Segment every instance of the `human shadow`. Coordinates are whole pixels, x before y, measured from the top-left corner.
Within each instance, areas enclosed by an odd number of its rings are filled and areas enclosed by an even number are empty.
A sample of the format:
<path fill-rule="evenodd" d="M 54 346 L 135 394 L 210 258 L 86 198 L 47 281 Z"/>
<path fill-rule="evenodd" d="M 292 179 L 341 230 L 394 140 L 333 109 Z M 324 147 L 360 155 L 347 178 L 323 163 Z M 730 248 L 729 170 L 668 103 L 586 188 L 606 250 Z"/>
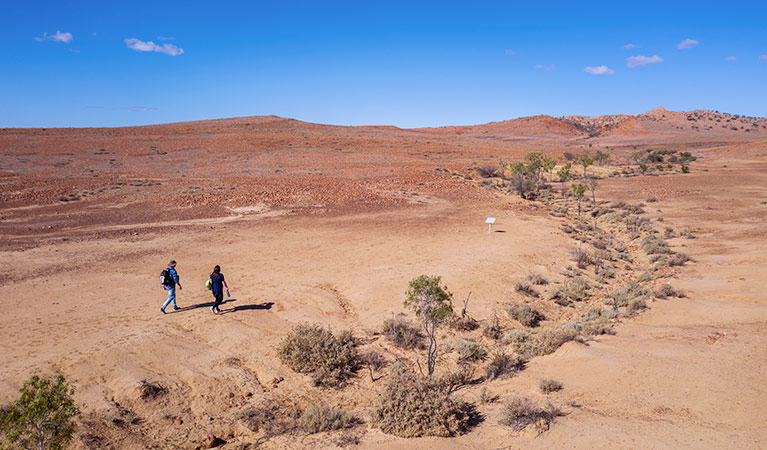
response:
<path fill-rule="evenodd" d="M 208 301 L 210 302 L 201 303 L 193 305 L 182 307 L 176 310 L 165 311 L 169 314 L 175 313 L 179 313 L 207 307 L 208 308 L 212 307 L 216 301 Z M 221 306 L 228 303 L 237 301 L 237 298 L 229 298 L 222 301 Z"/>
<path fill-rule="evenodd" d="M 240 311 L 255 310 L 267 310 L 271 309 L 275 302 L 264 302 L 259 304 L 239 305 L 234 307 L 230 309 L 223 310 L 218 314 L 225 314 L 232 313 Z"/>

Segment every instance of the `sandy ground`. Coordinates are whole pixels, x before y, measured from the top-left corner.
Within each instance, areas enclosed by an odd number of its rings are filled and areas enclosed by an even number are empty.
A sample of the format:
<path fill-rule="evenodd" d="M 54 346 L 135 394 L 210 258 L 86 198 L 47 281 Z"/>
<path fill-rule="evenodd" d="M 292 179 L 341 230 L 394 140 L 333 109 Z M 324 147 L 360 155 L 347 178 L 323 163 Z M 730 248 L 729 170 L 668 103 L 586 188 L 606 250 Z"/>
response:
<path fill-rule="evenodd" d="M 316 214 L 259 205 L 222 214 L 198 214 L 161 220 L 151 212 L 122 221 L 83 222 L 74 229 L 46 231 L 44 224 L 31 233 L 13 227 L 7 219 L 35 222 L 35 207 L 9 203 L 2 211 L 5 245 L 0 253 L 4 313 L 0 319 L 2 365 L 0 403 L 12 400 L 29 374 L 61 372 L 76 386 L 76 399 L 88 419 L 113 417 L 122 406 L 141 418 L 126 431 L 92 427 L 105 436 L 95 446 L 121 448 L 195 448 L 209 432 L 229 440 L 232 449 L 248 435 L 234 418 L 238 411 L 265 393 L 297 398 L 304 404 L 331 404 L 367 417 L 371 385 L 363 371 L 354 383 L 340 391 L 312 388 L 308 377 L 291 372 L 275 355 L 278 343 L 296 322 L 318 322 L 335 330 L 350 329 L 365 340 L 392 314 L 401 312 L 408 280 L 423 273 L 441 275 L 459 303 L 471 292 L 470 313 L 483 321 L 514 296 L 513 283 L 533 270 L 555 280 L 574 245 L 544 208 L 496 193 L 438 195 L 415 178 L 402 184 L 415 187 L 381 209 L 361 208 Z M 674 239 L 670 243 L 695 259 L 672 282 L 686 292 L 687 298 L 654 301 L 646 312 L 617 326 L 615 335 L 601 336 L 585 344 L 570 342 L 551 355 L 535 358 L 516 377 L 485 383 L 501 400 L 516 392 L 543 400 L 537 386 L 541 378 L 555 378 L 565 389 L 547 397 L 565 411 L 545 433 L 513 432 L 498 424 L 501 402 L 478 406 L 485 419 L 468 434 L 454 438 L 401 439 L 364 427 L 360 448 L 763 448 L 767 445 L 765 369 L 767 358 L 767 234 L 767 161 L 755 156 L 767 148 L 752 144 L 751 159 L 736 159 L 725 151 L 705 158 L 690 175 L 605 179 L 597 196 L 612 200 L 642 201 L 652 195 L 659 199 L 646 208 L 656 224 L 696 230 L 696 240 Z M 158 283 L 159 272 L 170 258 L 178 260 L 183 290 L 178 292 L 179 311 L 164 315 L 158 311 L 165 295 Z M 212 315 L 204 283 L 214 264 L 220 264 L 232 290 L 221 315 Z M 276 438 L 266 445 L 279 448 L 336 448 L 333 434 Z M 147 402 L 139 397 L 142 379 L 167 387 L 169 394 Z M 79 214 L 83 203 L 48 206 L 52 218 Z M 459 390 L 459 396 L 477 403 L 480 387 Z M 492 234 L 483 222 L 489 215 L 498 218 Z M 453 193 L 473 190 L 455 180 Z"/>

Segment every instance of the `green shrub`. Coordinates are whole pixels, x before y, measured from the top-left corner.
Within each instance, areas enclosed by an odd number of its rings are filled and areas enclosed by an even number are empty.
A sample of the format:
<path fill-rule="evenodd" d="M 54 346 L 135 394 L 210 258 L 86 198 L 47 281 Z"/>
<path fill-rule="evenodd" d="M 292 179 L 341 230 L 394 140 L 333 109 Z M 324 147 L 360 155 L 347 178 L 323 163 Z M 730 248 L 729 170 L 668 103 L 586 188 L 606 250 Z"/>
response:
<path fill-rule="evenodd" d="M 385 433 L 407 438 L 425 436 L 436 436 L 449 437 L 465 433 L 469 430 L 471 405 L 451 397 L 449 392 L 439 380 L 420 376 L 412 372 L 399 369 L 393 372 L 379 398 L 375 404 L 371 416 L 371 425 L 380 429 Z"/>
<path fill-rule="evenodd" d="M 650 292 L 637 281 L 631 281 L 630 283 L 624 286 L 614 289 L 607 293 L 607 295 L 611 302 L 614 308 L 624 307 L 628 306 L 631 301 L 638 298 L 644 298 L 648 296 Z"/>
<path fill-rule="evenodd" d="M 345 412 L 333 409 L 327 406 L 321 407 L 314 407 L 304 412 L 298 420 L 298 426 L 308 433 L 315 433 L 327 431 L 332 431 L 346 428 L 350 428 L 360 422 L 355 416 Z"/>
<path fill-rule="evenodd" d="M 550 293 L 549 297 L 557 303 L 563 306 L 569 305 L 574 301 L 583 301 L 588 300 L 589 296 L 588 292 L 589 286 L 586 280 L 582 277 L 577 277 L 563 284 L 558 286 Z"/>
<path fill-rule="evenodd" d="M 349 332 L 342 333 L 337 337 L 330 331 L 317 324 L 300 324 L 295 326 L 281 342 L 278 352 L 281 361 L 297 373 L 312 374 L 312 380 L 316 385 L 329 386 L 337 386 L 353 375 L 359 364 L 358 356 L 353 338 Z"/>
<path fill-rule="evenodd" d="M 0 433 L 4 438 L 0 443 L 12 448 L 64 449 L 71 439 L 75 426 L 73 419 L 80 414 L 72 398 L 74 391 L 61 374 L 49 379 L 40 377 L 36 375 L 29 378 L 22 387 L 20 399 L 0 412 Z"/>
<path fill-rule="evenodd" d="M 516 304 L 507 305 L 506 308 L 507 313 L 514 319 L 518 321 L 523 325 L 529 327 L 536 327 L 540 321 L 546 319 L 536 308 L 524 303 L 514 303 Z"/>

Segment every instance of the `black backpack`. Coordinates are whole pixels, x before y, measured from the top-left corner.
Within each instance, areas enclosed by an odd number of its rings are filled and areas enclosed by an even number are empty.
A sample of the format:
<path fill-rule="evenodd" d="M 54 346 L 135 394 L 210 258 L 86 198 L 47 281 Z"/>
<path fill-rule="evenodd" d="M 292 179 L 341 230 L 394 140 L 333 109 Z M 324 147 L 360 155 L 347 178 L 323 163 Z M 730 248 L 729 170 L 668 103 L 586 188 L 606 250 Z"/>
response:
<path fill-rule="evenodd" d="M 165 286 L 173 286 L 175 283 L 172 276 L 171 277 L 170 268 L 166 268 L 161 272 L 160 279 L 162 285 Z"/>

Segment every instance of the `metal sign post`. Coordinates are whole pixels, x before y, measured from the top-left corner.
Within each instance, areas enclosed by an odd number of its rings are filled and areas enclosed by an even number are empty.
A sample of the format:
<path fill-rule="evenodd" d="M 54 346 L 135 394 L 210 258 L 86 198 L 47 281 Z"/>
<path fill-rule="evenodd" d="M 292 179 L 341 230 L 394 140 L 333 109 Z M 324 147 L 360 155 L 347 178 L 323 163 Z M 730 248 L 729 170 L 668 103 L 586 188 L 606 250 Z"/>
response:
<path fill-rule="evenodd" d="M 488 233 L 491 233 L 492 231 L 492 225 L 495 221 L 497 219 L 490 217 L 488 217 L 485 222 L 486 223 L 489 225 Z"/>

